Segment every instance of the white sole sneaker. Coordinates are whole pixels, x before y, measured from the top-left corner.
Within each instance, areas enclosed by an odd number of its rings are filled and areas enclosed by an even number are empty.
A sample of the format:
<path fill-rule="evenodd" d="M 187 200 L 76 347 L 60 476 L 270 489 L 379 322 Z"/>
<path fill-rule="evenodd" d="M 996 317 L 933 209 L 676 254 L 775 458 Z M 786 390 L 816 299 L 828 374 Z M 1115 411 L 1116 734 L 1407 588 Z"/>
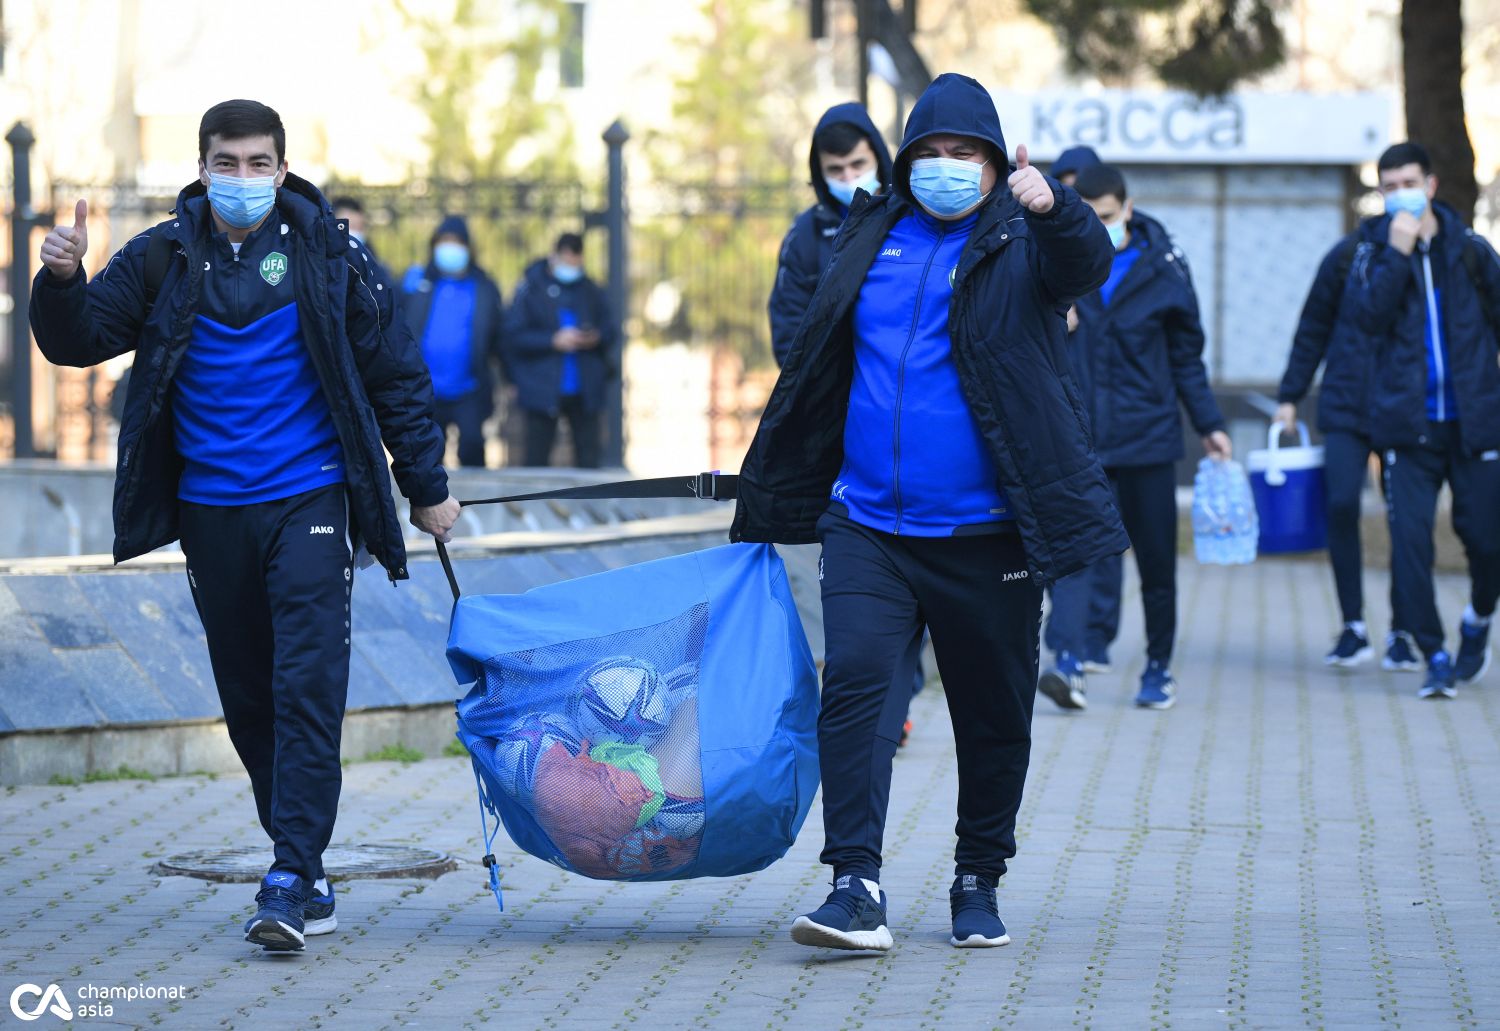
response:
<path fill-rule="evenodd" d="M 259 945 L 268 951 L 299 951 L 303 949 L 305 942 L 303 934 L 290 925 L 277 920 L 262 920 L 253 922 L 246 930 L 245 941 Z"/>
<path fill-rule="evenodd" d="M 1008 933 L 996 938 L 987 938 L 978 934 L 971 935 L 962 941 L 954 937 L 950 937 L 950 945 L 959 948 L 988 948 L 1005 946 L 1011 943 L 1011 938 Z"/>
<path fill-rule="evenodd" d="M 1038 690 L 1062 709 L 1070 711 L 1083 711 L 1088 707 L 1085 693 L 1070 683 L 1068 677 L 1055 670 L 1048 670 L 1041 675 L 1038 684 Z"/>
<path fill-rule="evenodd" d="M 1373 647 L 1367 646 L 1357 651 L 1354 655 L 1347 657 L 1339 657 L 1331 654 L 1325 657 L 1325 664 L 1330 667 L 1337 668 L 1354 668 L 1362 665 L 1372 660 L 1375 654 Z"/>
<path fill-rule="evenodd" d="M 1466 678 L 1462 678 L 1459 682 L 1464 683 L 1473 683 L 1483 678 L 1489 669 L 1492 661 L 1492 650 L 1487 648 L 1485 654 L 1484 659 L 1479 669 L 1471 676 Z"/>
<path fill-rule="evenodd" d="M 794 942 L 805 946 L 830 948 L 852 951 L 889 951 L 893 946 L 893 938 L 887 926 L 882 925 L 872 930 L 852 931 L 842 931 L 815 923 L 805 916 L 798 916 L 791 927 L 791 937 Z"/>
<path fill-rule="evenodd" d="M 304 935 L 311 936 L 329 934 L 336 930 L 338 925 L 336 916 L 331 916 L 316 920 L 305 920 L 304 925 Z"/>

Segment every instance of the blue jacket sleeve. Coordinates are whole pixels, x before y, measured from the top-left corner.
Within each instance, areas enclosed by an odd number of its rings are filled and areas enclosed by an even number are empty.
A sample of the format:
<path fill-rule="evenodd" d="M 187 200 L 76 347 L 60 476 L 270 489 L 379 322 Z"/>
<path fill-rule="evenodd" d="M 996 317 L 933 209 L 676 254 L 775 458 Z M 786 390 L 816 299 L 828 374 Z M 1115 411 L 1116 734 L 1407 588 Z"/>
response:
<path fill-rule="evenodd" d="M 1319 266 L 1303 307 L 1284 374 L 1278 392 L 1278 400 L 1283 403 L 1298 403 L 1305 397 L 1324 358 L 1336 323 L 1345 285 L 1338 277 L 1338 269 L 1346 252 L 1356 242 L 1350 237 L 1346 237 L 1326 254 Z"/>
<path fill-rule="evenodd" d="M 362 269 L 349 260 L 348 292 L 345 308 L 345 329 L 366 394 L 374 410 L 382 439 L 392 459 L 392 471 L 400 491 L 414 506 L 426 507 L 442 503 L 448 496 L 447 477 L 442 465 L 445 445 L 444 433 L 434 418 L 434 398 L 429 372 L 408 326 L 397 307 L 394 288 L 377 264 L 369 263 Z"/>
<path fill-rule="evenodd" d="M 1027 225 L 1037 247 L 1039 275 L 1044 288 L 1058 304 L 1068 304 L 1102 286 L 1108 279 L 1114 252 L 1107 232 L 1093 211 L 1074 190 L 1049 178 L 1054 193 L 1054 206 L 1046 212 L 1039 214 L 1023 208 Z"/>
<path fill-rule="evenodd" d="M 30 297 L 29 320 L 40 351 L 55 365 L 89 367 L 134 349 L 147 314 L 143 281 L 145 253 L 150 233 L 142 233 L 127 243 L 91 281 L 86 281 L 81 269 L 71 280 L 61 281 L 45 267 L 36 275 Z"/>
<path fill-rule="evenodd" d="M 1197 433 L 1202 436 L 1225 428 L 1225 422 L 1210 387 L 1202 355 L 1205 339 L 1201 324 L 1199 308 L 1189 269 L 1179 250 L 1175 248 L 1169 256 L 1172 267 L 1166 274 L 1175 287 L 1174 303 L 1167 311 L 1165 326 L 1169 362 L 1176 391 Z"/>
<path fill-rule="evenodd" d="M 818 249 L 810 214 L 804 213 L 795 221 L 782 242 L 775 281 L 768 303 L 772 348 L 778 367 L 784 363 L 823 270 L 819 266 Z"/>

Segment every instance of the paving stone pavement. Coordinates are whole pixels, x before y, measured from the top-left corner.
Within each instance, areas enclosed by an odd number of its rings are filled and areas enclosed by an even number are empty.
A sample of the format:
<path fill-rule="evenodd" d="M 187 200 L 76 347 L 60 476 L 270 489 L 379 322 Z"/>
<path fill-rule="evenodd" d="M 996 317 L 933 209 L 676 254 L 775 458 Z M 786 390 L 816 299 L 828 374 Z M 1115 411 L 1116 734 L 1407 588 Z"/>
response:
<path fill-rule="evenodd" d="M 254 888 L 150 875 L 152 862 L 175 851 L 263 840 L 243 776 L 6 789 L 0 803 L 0 989 L 57 983 L 77 1008 L 82 986 L 185 986 L 186 999 L 115 1002 L 112 1026 L 346 1028 L 501 1026 L 505 1028 L 1061 1028 L 1500 1027 L 1500 671 L 1449 703 L 1417 701 L 1418 678 L 1367 669 L 1342 676 L 1321 667 L 1336 609 L 1324 564 L 1266 561 L 1241 569 L 1200 568 L 1185 560 L 1180 577 L 1179 705 L 1165 714 L 1130 707 L 1142 638 L 1137 604 L 1130 601 L 1114 674 L 1092 678 L 1087 714 L 1063 715 L 1041 699 L 1018 854 L 1000 896 L 1014 944 L 994 951 L 949 948 L 946 903 L 956 791 L 952 741 L 939 689 L 915 701 L 913 741 L 897 760 L 884 874 L 897 948 L 878 957 L 803 950 L 785 936 L 791 917 L 817 904 L 826 889 L 817 806 L 792 853 L 755 877 L 640 885 L 595 882 L 563 873 L 508 846 L 500 849 L 508 908 L 502 916 L 484 888 L 472 777 L 463 758 L 350 766 L 335 840 L 423 844 L 461 857 L 461 868 L 438 879 L 341 882 L 338 931 L 296 956 L 266 957 L 239 940 Z M 1463 581 L 1444 577 L 1440 594 L 1450 625 L 1462 606 Z M 1374 601 L 1371 625 L 1383 631 L 1386 611 Z M 1381 575 L 1369 575 L 1372 600 L 1386 590 Z"/>

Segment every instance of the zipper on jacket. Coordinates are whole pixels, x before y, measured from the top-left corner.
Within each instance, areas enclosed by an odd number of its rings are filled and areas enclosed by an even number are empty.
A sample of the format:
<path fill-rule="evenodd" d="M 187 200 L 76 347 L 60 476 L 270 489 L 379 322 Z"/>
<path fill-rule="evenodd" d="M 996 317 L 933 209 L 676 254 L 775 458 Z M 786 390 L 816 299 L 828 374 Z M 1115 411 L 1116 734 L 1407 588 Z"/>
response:
<path fill-rule="evenodd" d="M 1430 252 L 1430 243 L 1422 247 L 1422 256 L 1427 326 L 1433 337 L 1432 356 L 1435 378 L 1436 410 L 1438 422 L 1448 421 L 1445 402 L 1446 386 L 1446 371 L 1443 358 L 1443 338 L 1436 297 L 1434 291 Z"/>
<path fill-rule="evenodd" d="M 904 387 L 904 368 L 910 349 L 914 342 L 925 292 L 925 285 L 932 265 L 946 237 L 946 224 L 939 225 L 939 233 L 930 253 L 921 276 L 908 337 L 898 361 L 898 375 L 894 417 L 893 450 L 893 494 L 896 510 L 895 534 L 900 535 L 903 519 L 903 508 L 900 491 L 900 443 L 901 409 Z"/>

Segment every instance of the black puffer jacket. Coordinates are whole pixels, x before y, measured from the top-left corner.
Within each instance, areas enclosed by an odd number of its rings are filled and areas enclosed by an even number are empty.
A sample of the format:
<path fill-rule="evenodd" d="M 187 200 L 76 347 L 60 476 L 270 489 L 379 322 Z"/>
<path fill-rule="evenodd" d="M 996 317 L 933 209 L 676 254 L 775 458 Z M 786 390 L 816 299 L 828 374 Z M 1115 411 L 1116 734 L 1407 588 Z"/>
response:
<path fill-rule="evenodd" d="M 1209 386 L 1202 358 L 1204 339 L 1196 296 L 1184 256 L 1160 223 L 1138 211 L 1128 224 L 1133 246 L 1143 247 L 1140 255 L 1118 284 L 1107 306 L 1097 290 L 1078 301 L 1079 327 L 1070 340 L 1070 354 L 1077 370 L 1086 380 L 1096 450 L 1105 467 L 1134 466 L 1175 462 L 1185 454 L 1177 407 L 1180 400 L 1200 436 L 1224 428 L 1224 421 Z"/>
<path fill-rule="evenodd" d="M 1354 321 L 1373 351 L 1374 370 L 1370 420 L 1372 443 L 1379 449 L 1414 446 L 1426 441 L 1427 425 L 1428 366 L 1426 340 L 1427 302 L 1420 251 L 1406 256 L 1388 244 L 1389 215 L 1376 220 L 1369 231 L 1374 240 L 1368 260 L 1356 260 L 1349 283 Z M 1497 328 L 1485 311 L 1500 313 L 1500 259 L 1489 242 L 1466 227 L 1453 209 L 1439 202 L 1433 206 L 1441 224 L 1431 262 L 1440 298 L 1441 322 L 1447 345 L 1449 367 L 1444 371 L 1455 389 L 1462 446 L 1469 455 L 1500 449 L 1500 365 L 1497 361 Z M 1472 250 L 1473 276 L 1465 265 L 1464 250 Z"/>
<path fill-rule="evenodd" d="M 1096 289 L 1106 280 L 1113 251 L 1101 222 L 1074 191 L 1053 182 L 1055 206 L 1042 216 L 1026 212 L 1006 189 L 1003 175 L 980 214 L 954 276 L 948 321 L 958 379 L 997 468 L 1034 576 L 1050 582 L 1129 547 L 1106 476 L 1092 447 L 1086 411 L 1066 355 L 1066 309 L 1075 299 Z M 897 158 L 894 193 L 873 198 L 857 196 L 836 242 L 832 262 L 817 287 L 743 465 L 731 540 L 812 544 L 817 519 L 829 506 L 830 491 L 843 462 L 845 419 L 854 369 L 853 310 L 863 282 L 891 227 L 910 213 L 909 159 Z M 914 141 L 938 131 L 980 136 L 1005 153 L 999 122 L 988 93 L 973 79 L 947 73 L 934 82 L 912 111 L 901 153 L 905 155 Z"/>
<path fill-rule="evenodd" d="M 393 580 L 408 577 L 402 531 L 393 500 L 384 449 L 389 449 L 397 485 L 414 506 L 436 506 L 448 496 L 442 434 L 434 420 L 430 378 L 404 322 L 397 315 L 394 289 L 349 236 L 320 193 L 306 181 L 288 173 L 270 217 L 282 219 L 303 338 L 308 347 L 344 453 L 356 533 Z M 172 379 L 187 349 L 213 224 L 203 186 L 196 182 L 181 191 L 173 217 L 131 240 L 90 283 L 81 272 L 61 283 L 44 267 L 33 286 L 29 318 L 41 351 L 53 363 L 86 368 L 133 349 L 136 353 L 120 430 L 114 508 L 116 562 L 148 552 L 178 539 L 178 487 L 183 465 L 174 440 Z M 144 270 L 149 238 L 159 232 L 172 242 L 171 259 L 153 307 L 146 309 Z"/>

